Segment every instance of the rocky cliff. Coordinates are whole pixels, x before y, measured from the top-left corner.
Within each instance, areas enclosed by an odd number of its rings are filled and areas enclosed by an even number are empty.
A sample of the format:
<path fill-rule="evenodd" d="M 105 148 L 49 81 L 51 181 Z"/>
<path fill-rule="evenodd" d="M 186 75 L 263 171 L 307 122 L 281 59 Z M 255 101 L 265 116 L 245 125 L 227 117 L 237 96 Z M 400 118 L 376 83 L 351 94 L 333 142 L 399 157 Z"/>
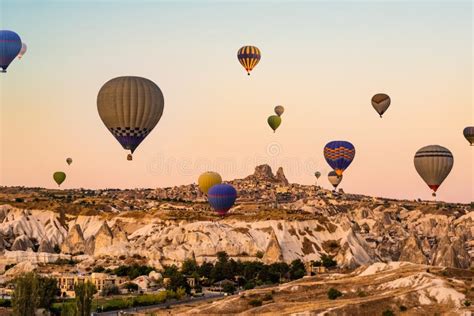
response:
<path fill-rule="evenodd" d="M 270 166 L 257 166 L 254 174 L 233 182 L 239 193 L 237 204 L 224 219 L 217 217 L 198 196 L 196 200 L 160 198 L 151 190 L 118 190 L 91 192 L 87 198 L 95 203 L 85 205 L 83 213 L 25 209 L 5 204 L 0 206 L 0 249 L 6 262 L 29 260 L 33 262 L 49 262 L 58 256 L 55 252 L 94 260 L 107 257 L 116 258 L 135 254 L 145 258 L 153 265 L 178 264 L 187 258 L 194 258 L 199 262 L 215 260 L 217 252 L 225 251 L 232 257 L 242 260 L 261 260 L 268 263 L 283 260 L 287 262 L 299 258 L 305 261 L 318 260 L 324 253 L 333 256 L 340 265 L 353 268 L 374 262 L 407 261 L 415 263 L 463 268 L 474 267 L 474 213 L 469 205 L 380 199 L 348 194 L 334 196 L 330 190 L 288 183 L 281 168 L 273 175 Z M 166 190 L 179 198 L 196 189 L 194 185 L 170 188 Z M 72 205 L 84 204 L 84 191 L 79 191 L 81 198 L 60 204 L 62 211 Z M 78 195 L 77 191 L 62 191 L 53 194 Z M 102 211 L 90 212 L 98 205 L 103 205 Z M 43 194 L 51 200 L 51 192 L 44 189 Z M 39 191 L 30 189 L 38 200 Z M 286 200 L 275 202 L 282 195 Z"/>

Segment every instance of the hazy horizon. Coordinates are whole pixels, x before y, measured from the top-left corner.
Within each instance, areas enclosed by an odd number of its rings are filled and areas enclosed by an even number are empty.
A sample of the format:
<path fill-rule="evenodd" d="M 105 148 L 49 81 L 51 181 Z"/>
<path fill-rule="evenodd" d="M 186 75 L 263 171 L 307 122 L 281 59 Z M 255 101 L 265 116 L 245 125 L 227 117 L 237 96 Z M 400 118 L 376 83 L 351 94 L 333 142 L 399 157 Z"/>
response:
<path fill-rule="evenodd" d="M 435 143 L 450 149 L 454 157 L 454 167 L 438 191 L 438 201 L 469 202 L 474 200 L 474 150 L 463 137 L 463 127 L 474 125 L 472 98 L 472 5 L 471 1 L 451 2 L 282 2 L 238 3 L 230 2 L 94 1 L 0 1 L 0 29 L 15 30 L 29 47 L 23 59 L 13 61 L 6 74 L 0 74 L 1 126 L 0 185 L 57 188 L 52 178 L 53 171 L 62 170 L 68 174 L 61 188 L 156 188 L 196 182 L 200 173 L 209 170 L 218 171 L 225 181 L 245 177 L 253 172 L 256 165 L 268 163 L 274 172 L 282 165 L 289 182 L 314 185 L 316 169 L 323 173 L 318 183 L 328 189 L 327 173 L 331 170 L 323 157 L 323 146 L 331 140 L 347 140 L 355 145 L 356 155 L 340 186 L 345 192 L 404 199 L 431 199 L 431 191 L 418 175 L 413 165 L 414 154 L 421 147 Z M 99 89 L 109 79 L 125 75 L 142 76 L 155 82 L 163 90 L 165 105 L 161 121 L 135 152 L 133 162 L 126 161 L 127 153 L 104 126 L 97 112 L 96 100 Z M 244 45 L 257 45 L 262 53 L 262 59 L 249 78 L 236 58 L 237 50 Z M 380 91 L 391 96 L 392 104 L 381 120 L 370 104 L 371 97 Z M 281 127 L 274 134 L 265 121 L 278 103 L 285 106 Z M 72 157 L 73 165 L 66 165 L 66 157 Z"/>

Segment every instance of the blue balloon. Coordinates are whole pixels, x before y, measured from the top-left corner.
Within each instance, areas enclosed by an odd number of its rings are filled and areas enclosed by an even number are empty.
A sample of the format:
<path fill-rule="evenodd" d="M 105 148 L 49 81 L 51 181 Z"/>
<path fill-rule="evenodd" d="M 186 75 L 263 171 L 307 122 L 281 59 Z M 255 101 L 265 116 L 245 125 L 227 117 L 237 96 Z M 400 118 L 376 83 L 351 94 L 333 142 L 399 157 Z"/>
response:
<path fill-rule="evenodd" d="M 9 65 L 18 55 L 22 47 L 22 43 L 21 39 L 18 34 L 12 31 L 6 30 L 0 30 L 0 68 L 2 68 L 2 72 L 6 72 L 6 70 Z"/>
<path fill-rule="evenodd" d="M 218 184 L 211 187 L 208 192 L 208 200 L 212 208 L 220 215 L 225 215 L 228 211 L 234 204 L 237 197 L 237 192 L 235 188 L 231 185 L 227 184 Z"/>
<path fill-rule="evenodd" d="M 349 142 L 345 141 L 333 141 L 325 145 L 324 151 L 324 156 L 327 162 L 334 170 L 338 176 L 341 176 L 344 170 L 350 165 L 354 158 L 355 154 L 355 149 L 353 145 Z"/>

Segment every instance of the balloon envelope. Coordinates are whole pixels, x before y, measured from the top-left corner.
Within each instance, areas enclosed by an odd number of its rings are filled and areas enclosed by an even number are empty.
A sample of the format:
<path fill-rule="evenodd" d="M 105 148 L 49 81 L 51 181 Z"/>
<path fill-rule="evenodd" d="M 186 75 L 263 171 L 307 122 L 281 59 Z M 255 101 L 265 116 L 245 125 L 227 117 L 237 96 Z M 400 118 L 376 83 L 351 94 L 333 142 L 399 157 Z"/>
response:
<path fill-rule="evenodd" d="M 273 116 L 268 117 L 267 121 L 269 125 L 272 129 L 275 132 L 278 127 L 279 127 L 281 123 L 281 119 L 280 117 L 276 115 L 271 115 Z"/>
<path fill-rule="evenodd" d="M 65 173 L 61 171 L 58 171 L 53 174 L 53 178 L 54 180 L 58 185 L 59 186 L 63 183 L 66 178 L 66 174 Z"/>
<path fill-rule="evenodd" d="M 439 187 L 449 174 L 453 166 L 454 161 L 452 153 L 447 148 L 437 145 L 430 145 L 421 148 L 416 153 L 414 159 L 414 164 L 418 173 L 428 186 L 435 192 L 436 192 Z"/>
<path fill-rule="evenodd" d="M 284 107 L 280 105 L 279 105 L 274 108 L 274 112 L 279 116 L 281 116 L 284 112 Z"/>
<path fill-rule="evenodd" d="M 0 68 L 2 68 L 2 72 L 6 72 L 6 70 L 12 61 L 17 57 L 20 52 L 22 45 L 21 39 L 18 34 L 12 31 L 6 30 L 0 30 Z"/>
<path fill-rule="evenodd" d="M 468 126 L 470 127 L 466 127 L 463 131 L 463 134 L 464 136 L 470 144 L 472 146 L 474 143 L 474 126 Z"/>
<path fill-rule="evenodd" d="M 382 93 L 377 93 L 379 94 L 374 95 L 371 100 L 372 105 L 381 117 L 386 111 L 390 105 L 391 101 L 390 97 L 386 94 Z"/>
<path fill-rule="evenodd" d="M 209 171 L 200 175 L 198 179 L 198 185 L 201 191 L 205 194 L 207 194 L 209 189 L 214 185 L 222 183 L 222 179 L 220 175 L 218 173 Z"/>
<path fill-rule="evenodd" d="M 259 49 L 257 47 L 253 46 L 243 46 L 243 47 L 239 49 L 237 55 L 238 59 L 241 64 L 245 69 L 247 72 L 249 76 L 251 74 L 250 73 L 253 69 L 259 62 L 261 58 L 261 54 Z"/>
<path fill-rule="evenodd" d="M 208 192 L 208 199 L 209 203 L 214 210 L 220 215 L 225 215 L 228 211 L 234 204 L 237 197 L 237 192 L 233 186 L 228 184 L 218 184 L 211 187 Z"/>
<path fill-rule="evenodd" d="M 129 76 L 114 78 L 103 85 L 98 94 L 97 101 L 97 106 L 100 117 L 105 125 L 122 146 L 125 150 L 130 150 L 132 154 L 139 145 L 153 129 L 159 121 L 162 115 L 164 107 L 164 100 L 163 95 L 159 87 L 153 82 L 145 78 Z"/>
<path fill-rule="evenodd" d="M 68 165 L 71 165 L 72 161 L 72 158 L 67 158 L 66 161 Z"/>
<path fill-rule="evenodd" d="M 338 185 L 339 185 L 342 180 L 343 176 L 341 175 L 337 175 L 335 171 L 332 171 L 328 173 L 328 178 L 329 182 L 333 185 L 334 189 L 336 189 Z"/>
<path fill-rule="evenodd" d="M 27 50 L 27 45 L 24 43 L 22 43 L 22 46 L 18 55 L 18 58 L 21 59 L 23 57 Z"/>
<path fill-rule="evenodd" d="M 321 175 L 322 174 L 318 171 L 316 172 L 315 173 L 315 177 L 318 179 Z"/>
<path fill-rule="evenodd" d="M 327 144 L 324 148 L 324 156 L 328 164 L 333 168 L 337 175 L 342 175 L 343 171 L 350 165 L 353 160 L 355 156 L 355 149 L 353 145 L 349 142 L 345 141 L 332 141 Z"/>

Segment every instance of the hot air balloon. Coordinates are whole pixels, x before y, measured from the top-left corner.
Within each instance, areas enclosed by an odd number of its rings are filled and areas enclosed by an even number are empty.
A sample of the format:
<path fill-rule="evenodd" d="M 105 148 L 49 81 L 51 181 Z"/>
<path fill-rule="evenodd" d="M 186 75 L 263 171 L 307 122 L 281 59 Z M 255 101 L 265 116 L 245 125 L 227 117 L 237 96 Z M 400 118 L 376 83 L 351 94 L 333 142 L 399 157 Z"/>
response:
<path fill-rule="evenodd" d="M 333 168 L 337 175 L 341 176 L 346 168 L 350 165 L 354 158 L 355 154 L 355 149 L 353 145 L 349 142 L 345 141 L 332 141 L 325 145 L 324 152 L 324 156 L 328 164 Z"/>
<path fill-rule="evenodd" d="M 381 118 L 390 105 L 391 101 L 390 97 L 386 94 L 382 93 L 377 93 L 379 94 L 374 95 L 371 100 L 372 105 L 376 111 L 377 111 Z"/>
<path fill-rule="evenodd" d="M 18 58 L 21 59 L 23 57 L 27 50 L 27 45 L 24 43 L 22 43 L 22 46 L 18 55 Z"/>
<path fill-rule="evenodd" d="M 337 175 L 335 171 L 332 171 L 328 173 L 328 178 L 329 182 L 333 185 L 334 189 L 335 190 L 342 180 L 343 176 L 341 175 Z"/>
<path fill-rule="evenodd" d="M 0 30 L 0 68 L 2 68 L 2 72 L 6 72 L 6 70 L 12 61 L 17 57 L 20 52 L 22 45 L 21 39 L 18 34 L 12 31 L 6 30 Z"/>
<path fill-rule="evenodd" d="M 279 116 L 281 116 L 284 112 L 284 107 L 280 105 L 279 105 L 274 108 L 274 112 Z"/>
<path fill-rule="evenodd" d="M 72 163 L 72 158 L 67 158 L 66 161 L 68 165 L 71 165 Z"/>
<path fill-rule="evenodd" d="M 66 174 L 65 173 L 61 171 L 58 171 L 53 174 L 53 178 L 54 180 L 58 185 L 59 186 L 63 183 L 66 178 Z"/>
<path fill-rule="evenodd" d="M 273 130 L 275 132 L 278 127 L 279 127 L 281 123 L 281 119 L 280 116 L 274 115 L 268 117 L 267 121 L 269 125 Z"/>
<path fill-rule="evenodd" d="M 218 184 L 211 187 L 208 192 L 208 200 L 211 206 L 219 215 L 224 216 L 228 211 L 234 204 L 237 197 L 237 192 L 233 186 L 228 184 Z"/>
<path fill-rule="evenodd" d="M 103 85 L 98 94 L 97 101 L 97 106 L 100 117 L 105 125 L 126 151 L 130 149 L 131 153 L 127 157 L 128 160 L 132 160 L 132 154 L 139 145 L 154 128 L 162 116 L 164 105 L 164 100 L 163 95 L 159 87 L 153 82 L 145 78 L 129 76 L 113 78 Z"/>
<path fill-rule="evenodd" d="M 466 127 L 463 131 L 463 134 L 464 136 L 470 144 L 472 147 L 474 144 L 474 126 L 468 126 L 470 127 Z"/>
<path fill-rule="evenodd" d="M 198 179 L 198 185 L 201 191 L 205 194 L 207 194 L 209 189 L 214 185 L 222 183 L 222 179 L 220 175 L 218 173 L 209 171 L 200 175 Z"/>
<path fill-rule="evenodd" d="M 434 194 L 449 174 L 453 166 L 454 159 L 452 154 L 448 149 L 438 145 L 430 145 L 421 148 L 416 153 L 414 159 L 414 164 L 418 173 L 425 182 L 433 191 Z"/>
<path fill-rule="evenodd" d="M 256 65 L 257 65 L 261 58 L 261 54 L 259 49 L 257 47 L 253 46 L 244 46 L 238 50 L 238 52 L 237 56 L 239 61 L 243 67 L 244 67 L 250 77 L 250 73 Z"/>
<path fill-rule="evenodd" d="M 319 179 L 319 178 L 321 175 L 322 174 L 318 171 L 316 171 L 315 174 L 314 174 L 317 179 Z"/>

